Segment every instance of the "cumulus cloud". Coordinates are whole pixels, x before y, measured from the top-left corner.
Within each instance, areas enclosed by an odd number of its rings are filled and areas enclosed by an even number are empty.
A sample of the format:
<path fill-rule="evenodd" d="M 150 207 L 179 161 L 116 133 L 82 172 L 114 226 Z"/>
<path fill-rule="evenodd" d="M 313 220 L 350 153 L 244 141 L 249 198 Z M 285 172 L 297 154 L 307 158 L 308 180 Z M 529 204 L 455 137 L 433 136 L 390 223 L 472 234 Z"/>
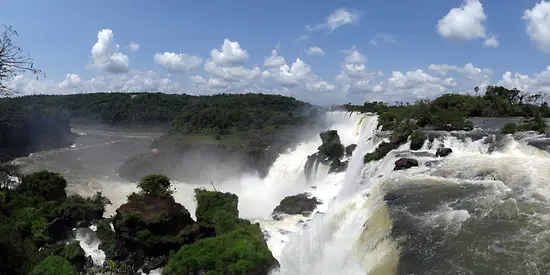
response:
<path fill-rule="evenodd" d="M 482 38 L 486 36 L 485 28 L 483 24 L 487 17 L 484 11 L 481 3 L 477 0 L 468 0 L 459 7 L 457 8 L 452 8 L 443 18 L 438 21 L 437 29 L 440 35 L 449 39 L 466 40 L 470 40 L 478 38 Z"/>
<path fill-rule="evenodd" d="M 204 65 L 204 69 L 209 77 L 205 84 L 201 87 L 204 89 L 210 89 L 217 90 L 220 92 L 229 92 L 244 88 L 250 85 L 260 78 L 261 74 L 261 71 L 259 67 L 254 67 L 249 69 L 244 66 L 244 63 L 248 60 L 249 56 L 246 50 L 242 49 L 238 42 L 225 39 L 224 42 L 219 49 L 212 49 L 210 53 L 210 59 L 207 60 Z"/>
<path fill-rule="evenodd" d="M 64 80 L 58 84 L 58 87 L 63 89 L 64 88 L 76 88 L 80 86 L 82 81 L 78 75 L 76 74 L 67 74 Z"/>
<path fill-rule="evenodd" d="M 459 7 L 453 8 L 442 18 L 438 21 L 437 28 L 438 33 L 443 37 L 449 40 L 455 40 L 459 41 L 479 39 L 485 39 L 484 45 L 492 47 L 498 47 L 499 43 L 495 36 L 488 37 L 484 23 L 487 19 L 487 15 L 484 11 L 483 6 L 479 0 L 467 0 Z"/>
<path fill-rule="evenodd" d="M 334 11 L 326 17 L 324 22 L 311 26 L 307 25 L 306 30 L 311 32 L 325 29 L 331 32 L 338 28 L 343 26 L 349 24 L 357 23 L 360 19 L 360 15 L 357 11 L 341 8 Z"/>
<path fill-rule="evenodd" d="M 154 56 L 154 62 L 160 65 L 171 71 L 178 72 L 187 72 L 196 69 L 200 67 L 203 61 L 200 57 L 182 53 L 176 53 L 166 52 L 162 53 L 156 53 Z"/>
<path fill-rule="evenodd" d="M 318 47 L 314 46 L 307 49 L 306 50 L 306 54 L 310 56 L 317 55 L 321 56 L 326 54 L 325 53 L 320 47 Z"/>
<path fill-rule="evenodd" d="M 139 51 L 140 45 L 134 42 L 131 42 L 128 46 L 128 48 L 131 50 L 129 51 L 136 52 L 138 49 Z"/>
<path fill-rule="evenodd" d="M 498 85 L 501 85 L 508 88 L 517 88 L 523 91 L 534 93 L 550 93 L 550 65 L 544 71 L 537 73 L 532 76 L 527 75 L 519 73 L 513 73 L 508 71 L 503 74 L 502 78 L 498 81 Z"/>
<path fill-rule="evenodd" d="M 93 46 L 91 51 L 92 55 L 92 62 L 91 66 L 98 69 L 103 70 L 110 73 L 124 73 L 129 71 L 129 59 L 127 55 L 122 54 L 119 50 L 120 46 L 115 43 L 114 36 L 112 30 L 108 29 L 104 29 L 99 31 L 97 35 L 97 43 Z"/>
<path fill-rule="evenodd" d="M 220 49 L 211 49 L 211 60 L 218 65 L 223 66 L 235 66 L 244 64 L 248 60 L 249 56 L 246 50 L 243 50 L 238 42 L 234 42 L 229 40 L 230 39 L 225 39 L 223 44 L 222 44 Z"/>
<path fill-rule="evenodd" d="M 271 56 L 267 57 L 264 58 L 264 67 L 265 67 L 269 69 L 273 69 L 277 70 L 282 66 L 286 64 L 284 57 L 278 55 L 277 50 L 275 49 L 271 51 Z"/>
<path fill-rule="evenodd" d="M 542 1 L 534 5 L 532 9 L 525 11 L 522 18 L 526 21 L 526 31 L 531 41 L 533 41 L 539 49 L 547 53 L 550 53 L 550 2 Z"/>

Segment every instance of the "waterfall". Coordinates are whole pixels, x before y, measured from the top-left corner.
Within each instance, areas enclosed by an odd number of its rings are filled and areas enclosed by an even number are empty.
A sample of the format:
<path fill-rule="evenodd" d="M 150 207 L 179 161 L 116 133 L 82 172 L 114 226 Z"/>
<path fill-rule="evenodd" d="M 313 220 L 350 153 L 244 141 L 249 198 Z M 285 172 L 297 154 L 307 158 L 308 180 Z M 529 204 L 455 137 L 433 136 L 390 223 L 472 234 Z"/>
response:
<path fill-rule="evenodd" d="M 411 151 L 407 142 L 380 160 L 364 164 L 361 159 L 365 153 L 373 151 L 381 141 L 375 134 L 376 118 L 362 121 L 358 146 L 344 177 L 338 178 L 342 183 L 322 215 L 318 215 L 297 230 L 288 234 L 278 258 L 281 266 L 271 275 L 310 274 L 380 275 L 433 274 L 550 274 L 550 210 L 550 171 L 550 154 L 529 145 L 522 136 L 497 138 L 489 134 L 480 139 L 473 140 L 462 133 L 444 133 L 430 145 L 426 143 L 420 151 Z M 394 172 L 394 162 L 401 157 L 414 158 L 419 162 L 419 167 Z M 454 153 L 444 158 L 436 157 L 435 152 L 439 146 L 451 147 Z"/>

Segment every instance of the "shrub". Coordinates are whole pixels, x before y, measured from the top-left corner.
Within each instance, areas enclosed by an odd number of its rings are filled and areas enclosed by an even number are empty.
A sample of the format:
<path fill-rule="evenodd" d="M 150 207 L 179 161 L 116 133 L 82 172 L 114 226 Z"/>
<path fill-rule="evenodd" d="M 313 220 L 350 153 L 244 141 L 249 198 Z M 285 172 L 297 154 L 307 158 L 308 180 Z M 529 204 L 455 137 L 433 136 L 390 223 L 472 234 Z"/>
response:
<path fill-rule="evenodd" d="M 509 123 L 505 124 L 502 130 L 502 133 L 505 134 L 512 134 L 516 132 L 517 130 L 517 125 L 514 123 Z"/>
<path fill-rule="evenodd" d="M 37 196 L 42 196 L 46 201 L 55 200 L 61 200 L 66 198 L 67 196 L 65 189 L 67 185 L 66 181 L 60 174 L 47 171 L 40 171 L 23 177 L 20 189 L 23 192 Z"/>
<path fill-rule="evenodd" d="M 30 272 L 30 275 L 76 275 L 78 274 L 73 266 L 65 259 L 59 256 L 50 256 L 45 259 Z"/>
<path fill-rule="evenodd" d="M 417 150 L 421 149 L 425 142 L 427 138 L 426 134 L 420 131 L 416 130 L 410 136 L 411 143 L 410 145 L 410 149 L 413 150 Z"/>
<path fill-rule="evenodd" d="M 96 224 L 97 226 L 97 237 L 101 242 L 98 248 L 105 252 L 107 259 L 111 259 L 115 255 L 116 249 L 116 237 L 115 233 L 112 229 L 108 221 L 100 221 Z"/>
<path fill-rule="evenodd" d="M 216 226 L 216 232 L 228 232 L 234 228 L 238 219 L 238 197 L 234 194 L 230 193 L 214 192 L 203 189 L 195 189 L 195 198 L 197 202 L 197 206 L 195 215 L 198 222 L 202 222 Z"/>
<path fill-rule="evenodd" d="M 168 177 L 164 175 L 156 174 L 151 174 L 146 176 L 139 181 L 138 186 L 141 190 L 140 193 L 142 194 L 154 196 L 170 196 L 175 192 L 171 188 L 171 183 Z"/>
<path fill-rule="evenodd" d="M 364 156 L 364 163 L 367 163 L 373 161 L 379 160 L 383 158 L 392 150 L 396 148 L 396 145 L 392 143 L 383 142 L 378 146 L 374 152 L 368 153 Z"/>
<path fill-rule="evenodd" d="M 78 241 L 73 241 L 66 246 L 65 247 L 61 253 L 61 256 L 73 264 L 81 263 L 86 261 L 86 258 L 84 250 L 81 247 Z"/>

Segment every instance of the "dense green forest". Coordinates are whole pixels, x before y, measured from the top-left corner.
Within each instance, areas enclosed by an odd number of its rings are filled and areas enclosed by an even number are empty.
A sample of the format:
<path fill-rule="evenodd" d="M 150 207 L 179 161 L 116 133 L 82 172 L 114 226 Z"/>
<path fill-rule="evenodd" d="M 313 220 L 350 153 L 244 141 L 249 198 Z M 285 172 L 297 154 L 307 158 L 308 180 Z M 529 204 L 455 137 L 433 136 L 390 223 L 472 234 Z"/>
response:
<path fill-rule="evenodd" d="M 223 129 L 225 125 L 221 125 L 222 121 L 199 121 L 207 118 L 208 110 L 218 109 L 225 111 L 239 111 L 232 114 L 230 118 L 254 124 L 253 114 L 248 113 L 250 108 L 270 112 L 275 111 L 280 112 L 286 117 L 288 112 L 294 113 L 296 108 L 307 104 L 288 97 L 277 95 L 251 94 L 221 94 L 210 96 L 195 96 L 183 94 L 143 93 L 89 93 L 85 94 L 59 95 L 32 95 L 2 99 L 2 101 L 19 106 L 27 106 L 34 108 L 47 109 L 65 113 L 69 117 L 74 120 L 108 124 L 113 125 L 132 125 L 141 126 L 168 123 L 182 115 L 186 118 L 186 114 L 202 111 L 201 117 L 196 119 L 193 126 L 203 128 L 209 126 L 208 123 L 218 125 Z M 198 129 L 185 129 L 189 131 L 195 131 Z"/>
<path fill-rule="evenodd" d="M 266 274 L 278 264 L 266 245 L 259 225 L 239 218 L 238 197 L 234 194 L 195 189 L 197 206 L 195 214 L 197 221 L 192 219 L 188 210 L 174 200 L 170 179 L 163 175 L 148 175 L 138 183 L 139 191 L 128 196 L 128 201 L 117 209 L 116 214 L 111 220 L 103 218 L 105 205 L 110 203 L 100 192 L 90 198 L 66 194 L 67 181 L 57 173 L 42 171 L 22 177 L 21 184 L 5 181 L 0 186 L 0 270 L 0 274 L 13 275 L 34 274 L 38 275 L 51 274 L 67 275 L 86 274 L 138 274 L 138 269 L 150 270 L 167 265 L 162 274 Z M 74 241 L 73 228 L 87 227 L 92 223 L 97 225 L 97 235 L 101 242 L 100 248 L 106 252 L 106 262 L 101 266 L 86 256 L 78 241 Z"/>

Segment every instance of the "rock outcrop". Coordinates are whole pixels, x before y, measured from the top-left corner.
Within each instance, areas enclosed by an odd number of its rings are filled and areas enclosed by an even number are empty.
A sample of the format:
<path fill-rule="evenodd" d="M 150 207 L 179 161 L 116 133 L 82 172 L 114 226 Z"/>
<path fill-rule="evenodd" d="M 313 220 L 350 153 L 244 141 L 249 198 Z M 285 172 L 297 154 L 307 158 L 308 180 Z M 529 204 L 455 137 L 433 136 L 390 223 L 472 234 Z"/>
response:
<path fill-rule="evenodd" d="M 352 156 L 353 153 L 357 147 L 357 144 L 351 144 L 345 147 L 345 155 L 348 157 Z"/>
<path fill-rule="evenodd" d="M 404 170 L 409 169 L 409 168 L 418 166 L 418 161 L 414 159 L 408 158 L 402 158 L 396 161 L 395 160 L 395 165 L 394 170 Z"/>
<path fill-rule="evenodd" d="M 340 140 L 340 138 L 336 130 L 329 130 L 320 133 L 320 137 L 322 141 L 322 145 L 318 147 L 318 152 L 309 156 L 305 166 L 306 177 L 309 179 L 314 170 L 311 168 L 317 168 L 320 162 L 325 165 L 329 165 L 329 173 L 336 173 L 345 171 L 349 161 L 341 161 L 348 149 L 351 154 L 355 148 L 352 144 L 349 149 L 343 146 Z"/>
<path fill-rule="evenodd" d="M 445 157 L 449 155 L 453 152 L 451 148 L 442 147 L 437 149 L 436 154 L 437 157 Z"/>
<path fill-rule="evenodd" d="M 129 257 L 133 260 L 136 268 L 141 267 L 144 263 L 152 258 L 166 256 L 172 251 L 176 251 L 184 244 L 186 239 L 181 232 L 189 227 L 193 227 L 195 223 L 187 209 L 182 205 L 178 203 L 170 196 L 161 196 L 139 195 L 136 194 L 126 203 L 120 206 L 116 211 L 116 215 L 113 223 L 116 235 L 117 242 L 115 254 L 119 261 Z"/>
<path fill-rule="evenodd" d="M 293 215 L 298 215 L 309 216 L 321 202 L 315 197 L 311 197 L 308 193 L 299 194 L 285 197 L 280 203 L 273 211 L 272 216 L 276 219 L 280 219 L 282 214 Z"/>

